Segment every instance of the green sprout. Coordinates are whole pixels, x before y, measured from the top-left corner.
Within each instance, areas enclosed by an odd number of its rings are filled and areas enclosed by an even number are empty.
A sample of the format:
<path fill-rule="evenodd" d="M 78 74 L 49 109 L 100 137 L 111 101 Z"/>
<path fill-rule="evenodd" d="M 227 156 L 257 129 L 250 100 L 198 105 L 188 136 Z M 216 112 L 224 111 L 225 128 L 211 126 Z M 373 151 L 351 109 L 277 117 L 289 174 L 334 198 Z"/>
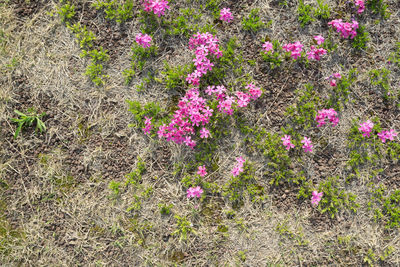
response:
<path fill-rule="evenodd" d="M 23 127 L 28 126 L 32 126 L 35 122 L 36 126 L 35 132 L 36 131 L 38 131 L 42 132 L 46 130 L 46 126 L 40 118 L 44 116 L 45 116 L 45 112 L 39 115 L 36 112 L 34 108 L 29 108 L 27 111 L 28 114 L 25 114 L 17 110 L 14 110 L 15 113 L 21 117 L 17 118 L 11 118 L 12 121 L 18 123 L 18 126 L 14 135 L 15 140 L 18 136 Z"/>

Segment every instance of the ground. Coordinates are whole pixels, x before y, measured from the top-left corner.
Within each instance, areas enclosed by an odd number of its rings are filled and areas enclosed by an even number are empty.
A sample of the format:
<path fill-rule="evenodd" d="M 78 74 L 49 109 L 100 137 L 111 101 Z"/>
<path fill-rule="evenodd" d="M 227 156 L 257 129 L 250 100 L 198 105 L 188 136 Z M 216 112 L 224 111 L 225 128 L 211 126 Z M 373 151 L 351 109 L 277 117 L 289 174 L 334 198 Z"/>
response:
<path fill-rule="evenodd" d="M 240 1 L 220 0 L 170 1 L 170 9 L 161 17 L 146 15 L 140 2 L 135 0 L 129 18 L 121 23 L 107 17 L 104 9 L 96 10 L 91 4 L 102 1 L 71 0 L 76 10 L 70 24 L 79 22 L 95 35 L 94 47 L 108 49 L 109 60 L 104 63 L 105 84 L 97 86 L 84 74 L 90 62 L 89 58 L 80 56 L 82 50 L 75 35 L 61 19 L 60 8 L 68 2 L 36 0 L 10 0 L 0 3 L 0 201 L 0 261 L 7 266 L 72 266 L 270 266 L 358 266 L 363 265 L 400 266 L 400 237 L 397 224 L 389 228 L 390 216 L 383 203 L 400 190 L 399 153 L 389 157 L 389 142 L 383 144 L 376 136 L 360 141 L 382 150 L 377 161 L 367 159 L 354 168 L 348 167 L 352 151 L 359 149 L 349 145 L 351 129 L 370 119 L 382 128 L 400 130 L 399 94 L 400 82 L 400 4 L 394 0 L 385 1 L 390 17 L 375 13 L 369 5 L 362 14 L 356 14 L 355 5 L 344 1 L 325 1 L 331 11 L 328 19 L 316 19 L 302 28 L 298 19 L 299 1 Z M 195 53 L 187 47 L 191 34 L 211 28 L 225 54 L 229 41 L 235 39 L 238 46 L 230 58 L 232 66 L 217 64 L 214 69 L 226 70 L 223 75 L 208 76 L 214 85 L 224 84 L 231 91 L 242 90 L 250 80 L 264 91 L 262 96 L 244 108 L 237 108 L 233 116 L 219 116 L 213 121 L 212 138 L 194 149 L 143 133 L 142 126 L 129 110 L 127 100 L 159 104 L 162 110 L 160 117 L 167 118 L 189 86 L 182 75 L 179 85 L 168 88 L 165 62 L 174 67 L 191 65 Z M 339 101 L 339 125 L 317 127 L 313 117 L 309 128 L 296 120 L 307 83 L 312 85 L 311 96 L 304 100 L 324 109 L 333 89 L 326 78 L 336 71 L 347 77 L 351 69 L 357 69 L 344 102 Z M 299 41 L 309 48 L 315 35 L 321 35 L 338 45 L 319 61 L 296 62 L 286 57 L 281 66 L 273 69 L 261 56 L 263 42 L 277 40 L 282 44 Z M 137 70 L 128 85 L 122 73 L 131 66 L 135 36 L 142 31 L 150 33 L 158 53 L 147 60 L 142 71 Z M 348 22 L 354 16 L 370 35 L 366 48 L 354 49 L 351 40 L 344 39 L 328 25 L 329 20 L 341 18 Z M 14 138 L 18 124 L 11 119 L 19 117 L 14 111 L 26 112 L 33 107 L 47 127 L 44 132 L 35 131 L 35 125 L 25 128 Z M 303 153 L 299 140 L 294 151 L 285 152 L 279 138 L 288 133 L 313 138 L 313 153 Z M 240 175 L 238 200 L 230 199 L 228 186 L 233 180 L 231 171 L 239 156 L 245 157 L 249 180 Z M 277 151 L 291 162 L 284 167 L 296 173 L 275 183 L 270 151 Z M 328 189 L 320 187 L 337 176 L 333 198 L 343 192 L 344 203 L 334 212 L 323 212 L 323 200 L 328 198 Z M 391 95 L 387 100 L 382 85 L 371 84 L 371 70 L 389 70 L 388 79 Z M 243 30 L 242 21 L 254 9 L 258 9 L 258 15 L 265 25 L 261 30 Z M 186 191 L 190 185 L 202 185 L 204 192 L 201 199 L 187 199 Z M 235 19 L 231 23 L 221 22 L 215 12 L 229 7 Z M 310 204 L 311 190 L 326 190 L 318 208 Z M 277 135 L 278 144 L 264 135 L 257 141 L 257 129 Z M 199 165 L 207 166 L 208 175 L 201 180 L 196 174 Z M 356 195 L 357 211 L 351 211 L 350 194 Z M 186 18 L 186 26 L 175 26 L 178 16 Z M 167 29 L 181 28 L 181 33 L 168 34 Z M 189 230 L 185 238 L 182 222 L 187 221 Z M 258 190 L 255 197 L 250 188 L 253 184 Z M 304 1 L 316 8 L 318 1 Z M 155 22 L 155 29 L 143 27 Z M 112 191 L 112 183 L 121 183 Z M 136 182 L 129 182 L 129 172 Z M 336 205 L 330 198 L 326 205 Z M 131 1 L 116 1 L 119 5 Z M 377 188 L 383 188 L 379 198 Z M 394 207 L 399 209 L 399 202 L 394 202 Z M 307 197 L 300 195 L 303 188 Z M 379 210 L 384 216 L 375 216 Z M 397 136 L 392 143 L 399 143 Z"/>

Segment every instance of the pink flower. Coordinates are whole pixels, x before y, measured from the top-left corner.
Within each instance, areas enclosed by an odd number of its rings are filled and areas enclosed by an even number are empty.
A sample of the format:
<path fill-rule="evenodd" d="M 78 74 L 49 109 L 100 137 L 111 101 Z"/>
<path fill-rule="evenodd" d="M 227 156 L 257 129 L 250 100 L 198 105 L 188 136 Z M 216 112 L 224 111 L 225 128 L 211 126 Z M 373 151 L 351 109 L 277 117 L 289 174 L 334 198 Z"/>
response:
<path fill-rule="evenodd" d="M 394 129 L 392 129 L 386 133 L 387 139 L 390 139 L 388 140 L 392 141 L 395 139 L 393 138 L 397 136 L 397 134 Z"/>
<path fill-rule="evenodd" d="M 363 132 L 362 136 L 364 137 L 366 136 L 370 137 L 370 132 L 371 132 L 374 125 L 374 123 L 372 123 L 369 119 L 367 122 L 361 123 L 359 128 L 357 129 L 361 132 Z"/>
<path fill-rule="evenodd" d="M 359 26 L 357 21 L 353 20 L 352 23 L 345 22 L 347 23 L 342 22 L 342 19 L 336 19 L 338 20 L 333 20 L 327 24 L 335 28 L 337 32 L 340 32 L 342 37 L 344 38 L 348 38 L 349 36 L 352 40 L 357 34 L 356 30 L 357 30 Z"/>
<path fill-rule="evenodd" d="M 317 44 L 320 45 L 324 43 L 324 37 L 320 36 L 322 35 L 316 35 L 318 36 L 314 36 L 314 40 L 316 40 Z"/>
<path fill-rule="evenodd" d="M 317 116 L 316 115 L 316 120 L 318 123 L 317 127 L 320 127 L 326 124 L 325 120 L 327 117 L 334 127 L 335 126 L 338 124 L 339 120 L 337 116 L 337 112 L 334 109 L 330 108 L 332 109 L 327 109 L 319 110 Z"/>
<path fill-rule="evenodd" d="M 200 131 L 200 138 L 208 138 L 210 134 L 209 130 L 205 128 L 202 128 Z"/>
<path fill-rule="evenodd" d="M 338 79 L 341 79 L 342 77 L 340 73 L 333 73 L 333 76 Z"/>
<path fill-rule="evenodd" d="M 203 176 L 207 175 L 207 173 L 205 165 L 201 166 L 199 166 L 198 169 L 197 175 L 198 173 L 201 177 L 205 177 Z"/>
<path fill-rule="evenodd" d="M 302 149 L 303 147 L 304 151 L 305 152 L 312 152 L 313 145 L 312 144 L 310 139 L 306 137 L 305 136 L 301 142 L 302 143 L 303 143 Z"/>
<path fill-rule="evenodd" d="M 243 166 L 245 162 L 245 159 L 244 161 L 243 157 L 240 157 L 236 158 L 237 163 L 234 167 L 232 171 L 233 176 L 235 177 L 237 176 L 244 171 Z"/>
<path fill-rule="evenodd" d="M 238 91 L 236 93 L 237 99 L 238 97 L 237 103 L 239 107 L 246 107 L 250 101 L 250 96 L 245 93 Z"/>
<path fill-rule="evenodd" d="M 243 168 L 239 166 L 235 166 L 232 171 L 232 175 L 235 177 L 239 175 L 240 175 L 241 172 L 243 172 Z"/>
<path fill-rule="evenodd" d="M 319 203 L 323 195 L 323 192 L 318 193 L 318 191 L 313 191 L 312 194 L 311 203 L 313 206 L 317 206 Z"/>
<path fill-rule="evenodd" d="M 149 118 L 145 116 L 145 127 L 142 129 L 143 131 L 146 135 L 149 134 L 152 128 L 151 122 L 152 118 Z"/>
<path fill-rule="evenodd" d="M 165 10 L 170 8 L 168 5 L 168 1 L 166 0 L 144 0 L 143 2 L 144 10 L 147 12 L 152 12 L 159 17 L 165 13 Z"/>
<path fill-rule="evenodd" d="M 206 90 L 205 91 L 208 95 L 212 95 L 215 91 L 214 88 L 215 90 L 215 86 L 208 86 Z"/>
<path fill-rule="evenodd" d="M 273 51 L 273 44 L 270 42 L 265 42 L 262 47 L 263 47 L 265 53 L 268 53 L 269 51 Z"/>
<path fill-rule="evenodd" d="M 251 99 L 255 100 L 256 99 L 260 97 L 262 93 L 261 89 L 258 87 L 257 87 L 252 83 L 251 83 L 247 85 L 246 88 L 250 94 L 251 95 Z"/>
<path fill-rule="evenodd" d="M 241 155 L 240 157 L 236 158 L 236 159 L 238 163 L 238 164 L 243 165 L 244 164 L 246 160 L 245 161 Z"/>
<path fill-rule="evenodd" d="M 383 143 L 385 143 L 388 138 L 391 142 L 392 141 L 395 139 L 393 138 L 397 136 L 397 134 L 394 129 L 389 130 L 391 131 L 381 131 L 381 132 L 377 134 L 379 138 L 380 138 Z"/>
<path fill-rule="evenodd" d="M 355 4 L 358 8 L 357 13 L 361 14 L 365 9 L 365 5 L 364 0 L 355 0 Z"/>
<path fill-rule="evenodd" d="M 324 55 L 328 52 L 323 48 L 317 48 L 313 46 L 311 46 L 311 49 L 308 53 L 307 51 L 308 59 L 314 59 L 318 61 L 320 60 L 320 56 L 323 55 Z"/>
<path fill-rule="evenodd" d="M 301 52 L 304 45 L 299 42 L 294 42 L 296 43 L 291 43 L 283 45 L 282 48 L 284 51 L 292 53 L 291 54 L 290 56 L 294 59 L 297 60 L 297 58 L 301 56 Z"/>
<path fill-rule="evenodd" d="M 295 145 L 291 143 L 291 137 L 290 135 L 286 135 L 280 139 L 282 140 L 284 146 L 286 146 L 286 149 L 289 150 L 290 148 L 294 148 L 295 146 Z"/>
<path fill-rule="evenodd" d="M 150 36 L 146 34 L 145 34 L 140 33 L 136 35 L 136 40 L 137 44 L 141 45 L 143 48 L 147 48 L 151 46 L 150 43 L 152 40 L 151 36 Z"/>
<path fill-rule="evenodd" d="M 223 8 L 220 12 L 220 20 L 221 20 L 225 21 L 229 23 L 233 20 L 233 16 L 232 13 L 231 13 L 229 8 Z"/>
<path fill-rule="evenodd" d="M 201 186 L 196 186 L 198 187 L 190 187 L 187 191 L 187 198 L 191 198 L 195 197 L 200 198 L 203 192 L 203 190 L 199 187 Z"/>
<path fill-rule="evenodd" d="M 218 41 L 214 36 L 207 32 L 205 33 L 200 33 L 194 34 L 192 38 L 189 41 L 189 49 L 195 49 L 195 53 L 196 57 L 193 61 L 196 68 L 193 73 L 188 74 L 186 80 L 189 84 L 193 84 L 195 86 L 199 86 L 200 78 L 204 75 L 209 71 L 211 71 L 214 65 L 207 56 L 215 55 L 217 59 L 222 56 L 222 51 L 219 50 Z M 208 89 L 208 94 L 210 91 Z"/>
<path fill-rule="evenodd" d="M 342 77 L 340 73 L 333 73 L 333 74 L 326 78 L 327 79 L 332 79 L 330 81 L 330 85 L 333 87 L 337 86 L 337 80 L 335 80 L 338 79 L 340 80 Z M 331 78 L 337 78 L 335 79 L 333 79 Z"/>

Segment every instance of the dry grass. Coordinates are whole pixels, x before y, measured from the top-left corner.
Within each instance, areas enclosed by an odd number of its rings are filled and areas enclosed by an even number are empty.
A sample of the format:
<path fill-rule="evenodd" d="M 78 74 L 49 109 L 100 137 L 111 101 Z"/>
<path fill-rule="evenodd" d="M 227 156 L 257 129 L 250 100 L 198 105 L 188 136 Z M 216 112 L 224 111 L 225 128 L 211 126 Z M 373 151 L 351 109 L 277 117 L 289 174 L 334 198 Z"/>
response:
<path fill-rule="evenodd" d="M 193 201 L 186 200 L 185 187 L 179 182 L 186 169 L 173 174 L 173 165 L 193 160 L 193 153 L 183 147 L 145 137 L 141 130 L 126 127 L 132 119 L 127 109 L 125 99 L 144 102 L 159 101 L 164 108 L 169 105 L 171 93 L 161 84 L 153 83 L 142 93 L 134 89 L 141 81 L 141 76 L 136 77 L 129 86 L 125 86 L 121 73 L 129 64 L 131 52 L 128 48 L 107 65 L 106 72 L 110 76 L 105 87 L 95 88 L 83 74 L 88 63 L 79 56 L 80 51 L 73 35 L 60 21 L 55 12 L 57 1 L 50 1 L 30 17 L 15 17 L 12 4 L 0 4 L 0 27 L 1 31 L 0 54 L 1 71 L 0 84 L 0 183 L 5 182 L 8 186 L 0 186 L 0 262 L 6 265 L 59 266 L 87 265 L 92 266 L 171 266 L 175 265 L 196 266 L 258 266 L 277 265 L 290 266 L 363 265 L 370 248 L 378 257 L 389 247 L 395 248 L 385 262 L 376 261 L 376 264 L 400 265 L 400 241 L 397 229 L 389 231 L 372 219 L 372 212 L 366 209 L 370 196 L 366 180 L 353 181 L 345 190 L 355 193 L 360 207 L 356 214 L 342 211 L 336 219 L 330 220 L 323 217 L 305 201 L 281 206 L 277 202 L 288 203 L 285 198 L 276 201 L 276 192 L 272 191 L 264 202 L 254 204 L 247 198 L 232 220 L 225 213 L 233 209 L 223 196 L 209 195 L 201 204 L 201 209 L 193 208 Z M 374 115 L 381 116 L 381 112 L 375 109 L 367 74 L 369 70 L 387 66 L 386 61 L 400 37 L 398 3 L 388 1 L 393 12 L 390 19 L 377 23 L 366 15 L 364 23 L 371 36 L 368 49 L 357 56 L 348 49 L 339 49 L 327 57 L 317 69 L 308 70 L 294 67 L 295 79 L 288 77 L 274 84 L 274 72 L 262 73 L 260 61 L 253 67 L 243 62 L 245 71 L 259 80 L 264 89 L 273 92 L 261 108 L 250 107 L 244 113 L 244 117 L 275 132 L 280 132 L 271 113 L 278 106 L 283 109 L 296 101 L 293 91 L 311 80 L 316 83 L 323 83 L 323 78 L 337 71 L 345 72 L 355 66 L 360 70 L 351 96 L 354 102 L 343 111 L 339 128 L 323 130 L 322 135 L 329 136 L 327 146 L 335 148 L 339 156 L 328 176 L 344 175 L 344 163 L 347 158 L 346 135 L 355 117 L 365 120 Z M 259 0 L 248 4 L 242 1 L 243 8 L 239 16 L 243 17 L 251 8 L 260 8 L 261 18 L 265 21 L 273 20 L 271 27 L 256 34 L 246 34 L 241 30 L 240 17 L 231 28 L 217 26 L 217 35 L 222 43 L 236 35 L 243 48 L 250 48 L 249 39 L 261 46 L 259 39 L 267 35 L 284 43 L 297 40 L 310 44 L 310 36 L 326 32 L 325 25 L 318 21 L 300 30 L 295 5 L 288 8 L 279 7 L 272 2 Z M 228 181 L 235 157 L 245 154 L 243 138 L 232 119 L 229 138 L 219 141 L 218 152 L 214 155 L 219 167 L 210 177 L 221 187 Z M 10 121 L 14 109 L 24 110 L 35 106 L 39 112 L 46 112 L 47 133 L 40 135 L 26 130 L 16 141 L 12 138 L 16 125 Z M 171 38 L 172 51 L 160 46 L 164 52 L 149 64 L 155 69 L 163 70 L 163 59 L 173 66 L 190 63 L 191 53 L 186 47 L 187 40 L 183 37 Z M 179 235 L 171 235 L 176 229 L 176 219 L 172 216 L 161 216 L 158 203 L 173 204 L 172 213 L 189 218 L 197 234 L 191 234 L 186 241 L 179 240 Z M 135 169 L 140 156 L 147 165 L 139 187 L 123 186 L 126 174 Z M 307 166 L 307 178 L 318 183 L 325 177 L 319 177 L 318 164 L 311 160 Z M 127 23 L 127 45 L 132 44 L 140 26 L 137 19 Z M 399 114 L 391 113 L 381 119 L 386 127 L 400 128 Z M 254 161 L 258 176 L 262 177 L 265 163 L 259 152 L 246 156 Z M 113 196 L 108 186 L 111 180 L 122 183 L 119 197 Z M 140 195 L 141 207 L 140 211 L 128 212 L 133 200 L 133 195 Z M 391 80 L 394 89 L 400 84 L 399 71 L 393 69 Z M 169 152 L 169 166 L 162 162 L 161 150 Z M 154 190 L 148 198 L 140 194 L 150 187 Z M 155 42 L 162 43 L 162 33 L 156 32 Z M 198 7 L 197 3 L 182 3 L 181 7 Z M 225 83 L 232 82 L 235 78 L 231 72 Z M 203 23 L 213 21 L 209 13 Z M 332 1 L 328 4 L 333 8 L 338 6 Z M 97 25 L 101 27 L 102 18 L 98 18 Z M 315 148 L 325 151 L 318 143 Z M 268 188 L 268 181 L 260 181 Z"/>

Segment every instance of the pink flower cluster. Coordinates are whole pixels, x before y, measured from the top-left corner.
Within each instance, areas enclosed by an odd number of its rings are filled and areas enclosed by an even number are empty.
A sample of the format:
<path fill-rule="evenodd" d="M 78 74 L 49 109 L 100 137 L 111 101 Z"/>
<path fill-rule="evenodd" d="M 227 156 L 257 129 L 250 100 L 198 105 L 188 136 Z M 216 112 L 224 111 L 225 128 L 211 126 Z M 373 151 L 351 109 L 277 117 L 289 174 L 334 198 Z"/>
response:
<path fill-rule="evenodd" d="M 316 41 L 318 45 L 322 45 L 323 44 L 325 39 L 324 38 L 323 36 L 319 35 L 315 36 L 314 37 L 315 42 Z"/>
<path fill-rule="evenodd" d="M 149 118 L 145 116 L 145 127 L 142 129 L 145 134 L 149 134 L 152 128 L 152 123 L 151 125 L 152 121 L 151 123 L 152 118 Z"/>
<path fill-rule="evenodd" d="M 205 33 L 197 33 L 190 39 L 189 44 L 189 49 L 196 49 L 195 53 L 197 58 L 193 59 L 196 68 L 193 73 L 188 74 L 186 80 L 189 84 L 193 84 L 195 86 L 199 85 L 200 79 L 205 74 L 209 71 L 211 71 L 214 65 L 207 57 L 210 53 L 218 58 L 222 56 L 222 51 L 219 50 L 218 39 L 211 34 L 207 32 Z"/>
<path fill-rule="evenodd" d="M 187 198 L 193 198 L 195 197 L 200 198 L 203 192 L 203 191 L 200 186 L 196 186 L 198 187 L 190 187 L 187 191 Z"/>
<path fill-rule="evenodd" d="M 229 8 L 223 8 L 220 12 L 220 20 L 225 21 L 229 23 L 233 20 L 233 16 L 232 13 L 231 13 Z"/>
<path fill-rule="evenodd" d="M 197 174 L 201 176 L 201 177 L 205 177 L 203 176 L 207 175 L 207 173 L 205 165 L 201 166 L 200 167 L 199 165 Z"/>
<path fill-rule="evenodd" d="M 372 131 L 374 124 L 375 123 L 373 123 L 369 120 L 368 120 L 365 122 L 360 124 L 360 127 L 357 129 L 364 134 L 361 135 L 364 137 L 366 136 L 370 137 L 370 132 Z"/>
<path fill-rule="evenodd" d="M 382 131 L 376 135 L 379 137 L 384 144 L 386 141 L 386 139 L 390 139 L 388 140 L 392 141 L 395 139 L 393 138 L 397 136 L 397 134 L 394 129 L 390 129 L 389 131 Z"/>
<path fill-rule="evenodd" d="M 286 146 L 286 149 L 289 150 L 290 148 L 294 148 L 295 146 L 295 145 L 291 143 L 291 136 L 289 135 L 285 135 L 285 136 L 281 138 L 281 142 L 282 141 L 284 146 Z"/>
<path fill-rule="evenodd" d="M 199 96 L 198 88 L 193 88 L 188 90 L 183 98 L 182 97 L 178 104 L 178 110 L 176 110 L 171 121 L 168 126 L 164 124 L 159 127 L 158 134 L 159 138 L 165 137 L 169 141 L 173 141 L 178 144 L 182 144 L 183 143 L 193 149 L 196 145 L 196 141 L 192 140 L 190 136 L 195 134 L 195 126 L 203 125 L 203 126 L 209 123 L 209 119 L 212 115 L 213 111 L 210 107 L 206 105 L 206 100 Z M 203 136 L 206 135 L 203 129 Z"/>
<path fill-rule="evenodd" d="M 361 132 L 362 132 L 362 136 L 365 137 L 367 136 L 370 137 L 370 133 L 371 133 L 374 126 L 374 123 L 369 120 L 366 121 L 366 122 L 358 124 L 361 126 L 357 129 Z M 392 142 L 397 135 L 396 131 L 394 129 L 390 129 L 389 131 L 384 130 L 378 133 L 377 136 L 381 139 L 382 143 L 385 143 L 388 138 Z"/>
<path fill-rule="evenodd" d="M 196 141 L 191 139 L 195 132 L 195 127 L 203 126 L 200 131 L 200 138 L 208 138 L 211 132 L 204 126 L 208 124 L 210 118 L 213 114 L 214 110 L 207 105 L 205 98 L 201 97 L 198 88 L 195 87 L 188 90 L 178 103 L 178 108 L 174 113 L 170 123 L 161 125 L 157 133 L 160 138 L 164 137 L 169 141 L 173 141 L 178 144 L 185 144 L 193 149 L 196 145 Z M 189 42 L 189 48 L 192 49 L 196 48 L 196 54 L 195 65 L 197 68 L 193 73 L 188 76 L 186 80 L 194 85 L 198 85 L 200 81 L 200 77 L 212 68 L 212 63 L 205 57 L 210 53 L 218 57 L 222 56 L 222 52 L 218 49 L 217 39 L 208 33 L 203 34 L 197 33 Z M 250 100 L 259 98 L 262 93 L 261 89 L 251 83 L 246 86 L 248 93 L 242 92 L 236 92 L 236 97 L 226 95 L 226 89 L 223 85 L 217 86 L 208 86 L 204 92 L 210 96 L 214 94 L 219 103 L 217 107 L 219 112 L 225 113 L 229 115 L 233 115 L 233 105 L 236 104 L 240 107 L 246 107 Z"/>
<path fill-rule="evenodd" d="M 231 115 L 233 114 L 233 110 L 232 106 L 235 102 L 235 98 L 230 96 L 225 95 L 226 89 L 223 85 L 220 86 L 216 86 L 216 88 L 214 91 L 215 86 L 208 86 L 207 90 L 208 94 L 212 93 L 216 93 L 215 94 L 219 103 L 217 107 L 219 112 L 222 112 Z"/>
<path fill-rule="evenodd" d="M 338 124 L 339 120 L 338 116 L 337 118 L 337 113 L 334 109 L 330 108 L 332 109 L 327 109 L 319 110 L 317 116 L 316 115 L 316 120 L 318 123 L 317 127 L 320 127 L 326 124 L 325 118 L 326 119 L 327 117 L 334 127 L 335 126 Z"/>
<path fill-rule="evenodd" d="M 297 41 L 298 42 L 286 44 L 282 46 L 282 49 L 287 52 L 289 52 L 292 54 L 290 55 L 293 59 L 297 60 L 296 59 L 301 56 L 302 49 L 304 45 Z"/>
<path fill-rule="evenodd" d="M 339 81 L 342 77 L 340 73 L 335 73 L 333 74 L 326 78 L 326 79 L 330 79 L 330 85 L 333 87 L 337 86 L 337 80 L 335 79 L 339 79 Z"/>
<path fill-rule="evenodd" d="M 150 35 L 140 33 L 136 35 L 136 43 L 140 45 L 144 48 L 147 48 L 151 46 L 150 43 L 152 40 L 151 36 L 148 36 Z"/>
<path fill-rule="evenodd" d="M 311 203 L 313 206 L 317 206 L 322 198 L 323 194 L 323 192 L 313 191 L 312 194 Z"/>
<path fill-rule="evenodd" d="M 218 111 L 231 115 L 233 114 L 233 109 L 232 104 L 236 104 L 240 107 L 245 107 L 249 104 L 250 100 L 254 100 L 261 96 L 262 92 L 260 88 L 255 86 L 252 82 L 245 87 L 248 89 L 248 93 L 243 92 L 239 91 L 236 92 L 236 100 L 235 97 L 227 96 L 225 93 L 227 89 L 223 86 L 208 86 L 205 92 L 209 95 L 215 94 L 216 97 L 219 102 L 218 106 Z"/>
<path fill-rule="evenodd" d="M 305 152 L 312 152 L 313 145 L 312 144 L 310 138 L 306 137 L 305 136 L 301 142 L 302 143 L 303 143 L 302 149 L 303 147 L 304 151 Z"/>
<path fill-rule="evenodd" d="M 272 43 L 267 41 L 267 42 L 264 43 L 262 47 L 263 47 L 264 51 L 264 53 L 273 52 L 273 45 Z"/>
<path fill-rule="evenodd" d="M 307 52 L 307 57 L 309 60 L 313 59 L 318 61 L 320 60 L 320 56 L 323 55 L 327 54 L 327 51 L 323 48 L 314 47 L 312 44 L 311 49 L 311 50 Z"/>
<path fill-rule="evenodd" d="M 346 22 L 342 22 L 342 19 L 336 19 L 338 20 L 333 20 L 327 24 L 335 28 L 337 32 L 341 33 L 342 38 L 346 38 L 350 37 L 352 40 L 357 34 L 356 30 L 357 30 L 359 26 L 359 25 L 357 21 L 353 20 L 352 23 Z"/>
<path fill-rule="evenodd" d="M 236 159 L 237 163 L 234 167 L 232 171 L 232 175 L 235 177 L 237 176 L 244 171 L 243 168 L 243 164 L 245 163 L 245 159 L 244 161 L 243 157 L 239 157 L 237 158 Z"/>
<path fill-rule="evenodd" d="M 316 47 L 312 45 L 311 48 L 311 49 L 308 53 L 307 51 L 308 58 L 309 60 L 313 59 L 318 61 L 320 60 L 320 56 L 327 54 L 327 50 L 321 47 Z M 319 36 L 314 36 L 314 41 L 315 39 L 318 45 L 322 45 L 324 43 L 324 39 L 322 36 L 318 35 Z"/>
<path fill-rule="evenodd" d="M 357 12 L 359 14 L 363 13 L 365 9 L 365 5 L 364 0 L 355 0 L 355 4 L 358 9 Z"/>
<path fill-rule="evenodd" d="M 236 92 L 237 102 L 238 106 L 241 107 L 246 107 L 250 101 L 250 100 L 254 100 L 261 96 L 262 92 L 260 88 L 256 87 L 252 82 L 245 87 L 247 88 L 249 93 L 247 94 L 243 92 L 239 91 Z"/>
<path fill-rule="evenodd" d="M 168 5 L 168 1 L 166 0 L 144 0 L 143 2 L 144 10 L 147 12 L 152 12 L 159 17 L 165 14 L 165 10 L 170 8 Z"/>

